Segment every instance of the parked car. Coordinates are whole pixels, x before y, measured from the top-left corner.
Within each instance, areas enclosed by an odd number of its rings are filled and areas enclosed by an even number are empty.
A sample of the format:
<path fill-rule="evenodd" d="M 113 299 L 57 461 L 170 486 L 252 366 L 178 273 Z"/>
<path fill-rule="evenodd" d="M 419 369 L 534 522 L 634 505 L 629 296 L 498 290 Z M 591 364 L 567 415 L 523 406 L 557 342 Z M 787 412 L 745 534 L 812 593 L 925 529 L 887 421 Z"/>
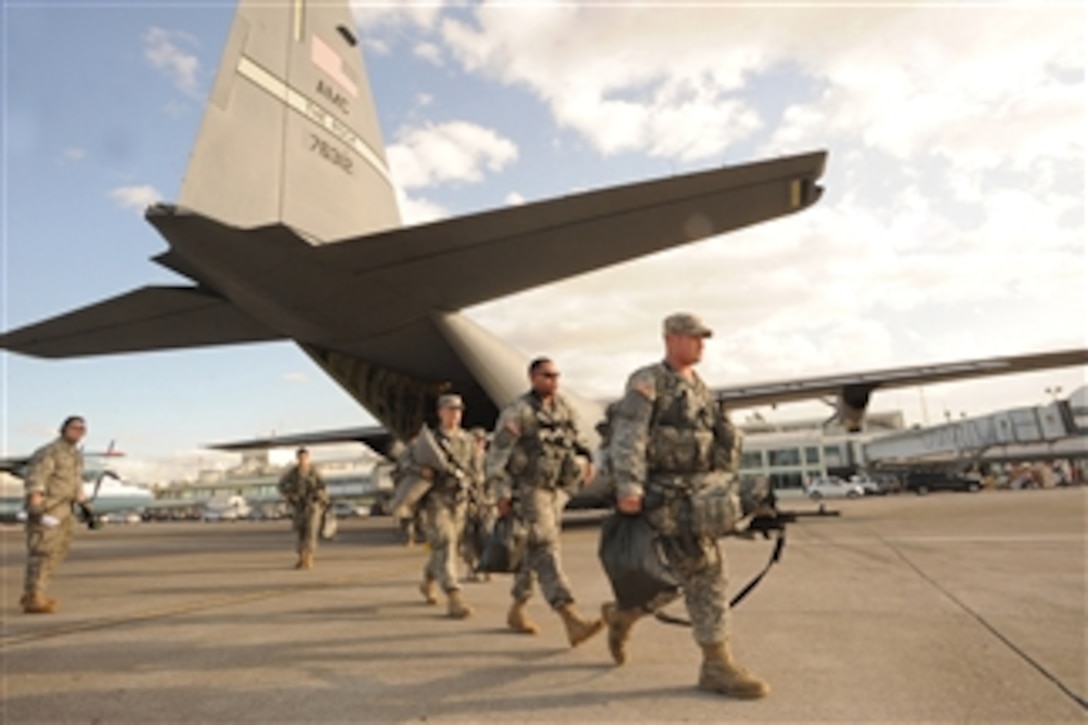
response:
<path fill-rule="evenodd" d="M 850 483 L 860 485 L 864 495 L 883 495 L 887 492 L 879 483 L 866 475 L 855 475 L 850 477 Z"/>
<path fill-rule="evenodd" d="M 815 502 L 824 498 L 857 498 L 865 495 L 865 490 L 860 484 L 853 482 L 848 482 L 836 477 L 814 479 L 805 490 L 807 496 Z"/>
<path fill-rule="evenodd" d="M 948 491 L 977 492 L 981 490 L 981 482 L 975 479 L 942 471 L 912 471 L 907 474 L 904 485 L 905 490 L 914 492 L 923 496 L 931 491 Z"/>
<path fill-rule="evenodd" d="M 333 502 L 332 511 L 336 518 L 349 518 L 369 516 L 371 512 L 369 507 L 362 506 L 358 506 L 352 503 L 344 501 Z"/>

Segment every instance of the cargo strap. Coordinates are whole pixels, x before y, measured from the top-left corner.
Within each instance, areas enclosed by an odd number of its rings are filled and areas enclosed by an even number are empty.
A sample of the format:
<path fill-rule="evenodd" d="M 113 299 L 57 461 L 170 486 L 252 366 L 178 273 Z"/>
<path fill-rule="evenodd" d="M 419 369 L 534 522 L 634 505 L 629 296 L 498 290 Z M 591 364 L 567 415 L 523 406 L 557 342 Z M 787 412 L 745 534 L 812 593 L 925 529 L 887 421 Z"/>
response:
<path fill-rule="evenodd" d="M 775 541 L 770 558 L 762 570 L 737 593 L 729 600 L 729 609 L 734 608 L 750 594 L 762 580 L 772 567 L 780 560 L 786 542 L 785 529 L 784 527 L 777 531 Z M 693 622 L 684 618 L 674 616 L 660 610 L 654 612 L 654 616 L 658 621 L 679 626 L 691 627 Z"/>

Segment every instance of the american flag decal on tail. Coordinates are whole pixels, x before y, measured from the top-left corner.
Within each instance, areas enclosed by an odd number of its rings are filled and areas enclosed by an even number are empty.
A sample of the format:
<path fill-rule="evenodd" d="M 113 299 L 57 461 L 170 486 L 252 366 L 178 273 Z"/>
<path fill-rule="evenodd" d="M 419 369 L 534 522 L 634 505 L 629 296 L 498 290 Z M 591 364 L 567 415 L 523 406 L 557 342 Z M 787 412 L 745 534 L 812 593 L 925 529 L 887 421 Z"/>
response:
<path fill-rule="evenodd" d="M 358 89 L 356 84 L 345 67 L 342 59 L 337 51 L 316 35 L 311 35 L 311 62 L 326 74 L 353 98 L 358 96 Z"/>

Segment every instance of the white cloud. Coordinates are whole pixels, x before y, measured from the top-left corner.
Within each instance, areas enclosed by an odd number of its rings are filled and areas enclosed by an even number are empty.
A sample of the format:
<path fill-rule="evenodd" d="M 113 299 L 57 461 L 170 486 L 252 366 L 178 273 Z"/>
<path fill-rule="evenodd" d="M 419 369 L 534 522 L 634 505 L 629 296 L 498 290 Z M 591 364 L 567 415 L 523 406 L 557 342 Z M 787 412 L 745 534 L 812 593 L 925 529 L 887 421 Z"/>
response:
<path fill-rule="evenodd" d="M 143 35 L 145 58 L 156 68 L 166 73 L 179 90 L 194 97 L 199 95 L 198 73 L 199 69 L 199 59 L 195 54 L 182 50 L 177 43 L 192 46 L 196 44 L 195 39 L 185 33 L 167 30 L 159 27 L 152 27 Z"/>
<path fill-rule="evenodd" d="M 305 373 L 294 371 L 290 372 L 287 372 L 282 375 L 282 380 L 290 384 L 304 384 L 308 381 L 308 377 Z"/>
<path fill-rule="evenodd" d="M 163 198 L 161 193 L 152 186 L 147 184 L 135 186 L 121 186 L 113 189 L 108 193 L 118 206 L 125 209 L 134 209 L 141 212 L 149 206 L 159 201 Z"/>
<path fill-rule="evenodd" d="M 416 45 L 413 51 L 414 55 L 437 66 L 443 65 L 443 57 L 441 49 L 436 44 L 425 42 Z"/>
<path fill-rule="evenodd" d="M 364 31 L 385 30 L 390 28 L 409 27 L 431 28 L 436 24 L 446 3 L 441 0 L 426 0 L 422 2 L 414 2 L 410 0 L 400 0 L 396 2 L 375 3 L 368 0 L 353 0 L 350 4 L 351 10 L 358 27 Z"/>
<path fill-rule="evenodd" d="M 498 172 L 517 159 L 518 151 L 514 143 L 491 129 L 463 121 L 454 121 L 435 125 L 402 129 L 397 135 L 397 143 L 387 148 L 387 155 L 393 176 L 399 186 L 406 190 L 450 182 L 478 182 L 483 180 L 485 171 Z"/>
<path fill-rule="evenodd" d="M 396 188 L 396 197 L 402 221 L 405 225 L 413 225 L 436 221 L 450 215 L 449 211 L 440 205 L 423 198 L 409 196 L 402 189 Z"/>
<path fill-rule="evenodd" d="M 443 39 L 465 68 L 529 90 L 548 105 L 557 123 L 581 133 L 601 152 L 641 151 L 652 156 L 688 161 L 715 158 L 770 126 L 757 82 L 768 73 L 800 72 L 816 92 L 794 101 L 770 143 L 774 151 L 826 145 L 830 134 L 841 134 L 902 159 L 930 150 L 963 164 L 991 164 L 1011 158 L 1023 169 L 1037 153 L 1064 154 L 1082 146 L 1083 82 L 1062 81 L 1062 75 L 1083 78 L 1083 24 L 1070 7 L 781 7 L 702 6 L 667 11 L 571 4 L 483 5 L 466 20 L 448 18 L 439 25 Z M 1000 144 L 994 156 L 992 137 L 1015 136 L 1015 145 Z"/>
<path fill-rule="evenodd" d="M 506 195 L 504 200 L 505 204 L 512 206 L 525 204 L 525 199 L 520 193 L 513 191 Z"/>

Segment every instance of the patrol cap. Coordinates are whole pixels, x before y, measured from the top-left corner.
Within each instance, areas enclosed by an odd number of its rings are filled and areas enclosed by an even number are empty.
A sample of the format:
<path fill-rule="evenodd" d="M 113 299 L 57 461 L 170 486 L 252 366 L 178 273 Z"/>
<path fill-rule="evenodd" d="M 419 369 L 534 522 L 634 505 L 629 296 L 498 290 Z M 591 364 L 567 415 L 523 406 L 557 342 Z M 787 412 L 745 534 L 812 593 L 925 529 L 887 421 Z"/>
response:
<path fill-rule="evenodd" d="M 699 317 L 689 313 L 675 313 L 665 318 L 663 325 L 664 334 L 674 334 L 678 335 L 700 337 L 704 338 L 713 336 L 712 330 L 705 325 Z"/>
<path fill-rule="evenodd" d="M 439 409 L 446 408 L 457 408 L 464 409 L 464 404 L 460 395 L 454 394 L 446 394 L 439 396 L 436 407 Z"/>

